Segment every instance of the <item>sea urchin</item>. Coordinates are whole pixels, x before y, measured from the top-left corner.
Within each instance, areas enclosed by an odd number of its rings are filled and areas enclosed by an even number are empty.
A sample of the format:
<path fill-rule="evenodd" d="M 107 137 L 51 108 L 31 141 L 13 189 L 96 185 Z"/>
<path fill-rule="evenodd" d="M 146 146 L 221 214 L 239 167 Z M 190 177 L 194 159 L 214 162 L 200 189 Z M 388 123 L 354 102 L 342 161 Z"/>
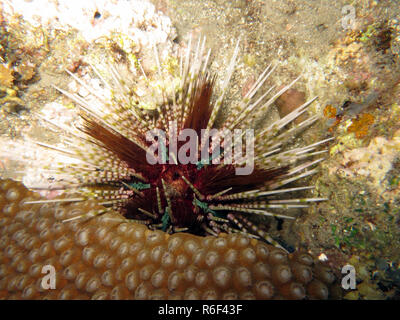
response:
<path fill-rule="evenodd" d="M 255 120 L 260 118 L 279 96 L 291 87 L 298 79 L 274 93 L 272 87 L 263 94 L 261 88 L 275 68 L 270 65 L 265 69 L 251 88 L 236 105 L 228 107 L 229 115 L 216 127 L 216 121 L 224 102 L 230 79 L 234 71 L 239 50 L 239 42 L 235 48 L 219 96 L 215 97 L 212 92 L 216 86 L 216 77 L 210 71 L 210 51 L 205 52 L 205 38 L 198 41 L 193 51 L 190 41 L 186 52 L 179 57 L 179 75 L 174 77 L 161 66 L 155 49 L 159 85 L 153 88 L 153 95 L 161 98 L 149 107 L 144 107 L 140 92 L 134 90 L 130 82 L 118 71 L 116 66 L 107 66 L 108 76 L 91 66 L 100 81 L 97 89 L 72 74 L 76 81 L 89 92 L 89 99 L 84 99 L 81 95 L 56 88 L 77 104 L 81 112 L 80 126 L 65 126 L 46 119 L 48 128 L 64 135 L 68 147 L 64 149 L 38 142 L 42 146 L 62 154 L 67 161 L 53 164 L 45 169 L 58 183 L 56 187 L 76 196 L 50 200 L 40 200 L 40 202 L 55 202 L 59 201 L 78 202 L 93 198 L 106 207 L 103 211 L 77 216 L 71 219 L 83 219 L 106 212 L 107 208 L 116 209 L 125 217 L 147 225 L 149 228 L 172 232 L 186 231 L 200 235 L 239 232 L 243 232 L 279 246 L 261 227 L 256 227 L 251 220 L 252 214 L 293 219 L 290 215 L 276 213 L 272 210 L 305 207 L 312 202 L 324 200 L 323 198 L 291 198 L 286 195 L 301 190 L 313 189 L 313 186 L 289 187 L 290 183 L 315 173 L 313 166 L 323 159 L 309 159 L 326 151 L 316 149 L 330 138 L 302 147 L 287 147 L 295 135 L 316 121 L 318 116 L 310 116 L 300 123 L 292 123 L 294 119 L 305 113 L 315 97 L 267 127 L 254 129 Z M 152 87 L 139 62 L 140 77 Z"/>

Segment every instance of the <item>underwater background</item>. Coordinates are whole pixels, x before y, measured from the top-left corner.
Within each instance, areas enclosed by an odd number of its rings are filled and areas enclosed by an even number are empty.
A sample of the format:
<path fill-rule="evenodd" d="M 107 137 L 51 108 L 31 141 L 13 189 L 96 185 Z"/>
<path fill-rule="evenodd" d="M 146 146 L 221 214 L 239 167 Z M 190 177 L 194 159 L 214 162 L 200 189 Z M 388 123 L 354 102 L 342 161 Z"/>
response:
<path fill-rule="evenodd" d="M 163 62 L 181 47 L 185 48 L 191 35 L 195 38 L 206 36 L 206 45 L 212 49 L 212 71 L 219 75 L 225 73 L 236 43 L 240 40 L 240 52 L 227 97 L 228 103 L 245 95 L 267 64 L 279 65 L 270 81 L 279 88 L 301 75 L 292 94 L 275 104 L 258 126 L 263 126 L 279 118 L 282 109 L 300 105 L 315 96 L 319 97 L 310 110 L 322 118 L 293 142 L 307 144 L 332 136 L 325 159 L 318 167 L 318 173 L 305 181 L 316 186 L 316 193 L 329 200 L 296 211 L 296 220 L 268 220 L 268 233 L 292 249 L 303 248 L 339 272 L 346 263 L 356 267 L 357 289 L 345 292 L 344 299 L 397 299 L 400 295 L 400 98 L 400 8 L 397 1 L 267 1 L 250 0 L 160 1 L 11 1 L 0 1 L 0 177 L 21 181 L 28 187 L 47 184 L 39 169 L 56 160 L 36 149 L 28 148 L 32 139 L 52 144 L 60 143 L 59 138 L 43 128 L 32 115 L 38 113 L 64 124 L 73 122 L 79 115 L 70 102 L 52 86 L 65 88 L 84 95 L 84 91 L 64 70 L 82 77 L 88 76 L 89 63 L 96 64 L 106 59 L 135 66 L 138 60 L 146 71 L 154 68 L 153 46 L 156 44 Z M 40 194 L 50 199 L 55 196 L 51 191 Z"/>

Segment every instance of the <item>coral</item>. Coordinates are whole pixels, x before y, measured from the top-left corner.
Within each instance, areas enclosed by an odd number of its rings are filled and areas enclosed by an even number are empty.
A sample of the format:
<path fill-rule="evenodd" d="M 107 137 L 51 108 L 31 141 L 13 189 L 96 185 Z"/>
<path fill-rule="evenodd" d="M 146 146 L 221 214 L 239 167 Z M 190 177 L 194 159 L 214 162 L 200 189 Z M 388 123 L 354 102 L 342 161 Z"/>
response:
<path fill-rule="evenodd" d="M 369 127 L 374 123 L 374 116 L 368 113 L 365 113 L 356 119 L 353 119 L 351 125 L 347 128 L 348 132 L 354 132 L 357 139 L 358 138 L 362 138 L 366 136 L 368 132 Z"/>
<path fill-rule="evenodd" d="M 328 105 L 324 108 L 323 112 L 325 117 L 330 118 L 335 118 L 337 116 L 337 112 L 336 108 L 331 105 Z"/>
<path fill-rule="evenodd" d="M 13 89 L 5 87 L 0 86 L 0 102 L 1 108 L 7 112 L 14 112 L 18 110 L 18 108 L 24 105 L 24 103 L 17 95 L 17 91 Z"/>
<path fill-rule="evenodd" d="M 399 227 L 400 219 L 399 211 L 400 189 L 398 182 L 399 170 L 400 148 L 399 139 L 400 131 L 398 130 L 386 137 L 380 135 L 368 142 L 356 138 L 354 134 L 346 134 L 339 137 L 331 149 L 332 155 L 331 159 L 323 163 L 322 175 L 317 179 L 316 188 L 329 198 L 329 202 L 322 203 L 318 208 L 312 208 L 307 216 L 302 217 L 296 227 L 296 231 L 301 237 L 301 241 L 298 245 L 305 246 L 315 254 L 322 252 L 326 255 L 331 263 L 338 265 L 351 264 L 356 268 L 357 282 L 356 290 L 346 294 L 345 299 L 389 299 L 398 296 L 400 289 L 398 278 L 398 269 L 400 237 Z M 387 128 L 384 134 L 389 135 Z M 383 122 L 386 128 L 387 123 Z"/>
<path fill-rule="evenodd" d="M 375 137 L 367 147 L 353 149 L 348 151 L 343 154 L 343 160 L 342 164 L 345 169 L 345 173 L 348 177 L 356 175 L 364 176 L 368 178 L 368 183 L 378 190 L 380 190 L 379 194 L 383 193 L 385 187 L 383 182 L 388 172 L 392 169 L 395 162 L 400 156 L 400 129 L 394 136 L 393 140 L 388 140 L 383 137 Z"/>
<path fill-rule="evenodd" d="M 218 237 L 199 237 L 183 233 L 170 235 L 161 231 L 150 231 L 145 226 L 131 222 L 113 211 L 84 221 L 75 217 L 84 213 L 93 213 L 105 209 L 91 201 L 79 203 L 31 203 L 41 198 L 21 184 L 10 180 L 2 180 L 0 184 L 0 210 L 2 214 L 0 221 L 0 297 L 8 299 L 236 299 L 299 299 L 306 298 L 315 299 L 340 298 L 340 290 L 336 284 L 334 275 L 330 269 L 318 263 L 314 264 L 312 257 L 303 251 L 288 255 L 283 251 L 266 244 L 239 234 L 228 235 L 222 234 Z M 55 289 L 46 290 L 42 284 L 43 277 L 48 273 L 42 271 L 45 265 L 54 266 L 56 273 Z"/>
<path fill-rule="evenodd" d="M 66 30 L 73 28 L 79 31 L 83 38 L 90 42 L 99 38 L 110 36 L 117 30 L 125 30 L 126 34 L 136 42 L 142 46 L 150 46 L 149 39 L 153 39 L 157 43 L 164 42 L 172 28 L 170 21 L 167 17 L 157 15 L 153 5 L 146 1 L 108 1 L 102 0 L 78 2 L 65 1 L 55 2 L 50 2 L 43 0 L 24 3 L 24 2 L 5 3 L 4 8 L 4 16 L 11 16 L 17 13 L 23 16 L 23 19 L 36 27 L 39 26 L 51 29 Z M 146 34 L 151 32 L 151 38 Z M 42 10 L 44 6 L 47 10 Z"/>
<path fill-rule="evenodd" d="M 10 69 L 2 64 L 0 64 L 0 86 L 9 88 L 12 86 L 14 78 Z"/>
<path fill-rule="evenodd" d="M 357 278 L 357 282 L 358 284 L 355 290 L 353 290 L 346 294 L 343 298 L 350 300 L 366 299 L 371 300 L 381 300 L 385 298 L 385 295 L 380 289 L 375 278 L 382 278 L 381 274 L 383 270 L 377 271 L 383 267 L 376 266 L 372 259 L 368 259 L 368 257 L 364 257 L 364 259 L 356 255 L 350 256 L 349 263 L 355 267 Z M 393 290 L 386 293 L 386 297 L 392 297 L 395 292 Z M 386 269 L 386 264 L 381 258 L 380 264 Z M 384 279 L 378 279 L 382 281 L 380 283 L 381 287 L 385 282 Z M 371 271 L 375 275 L 371 278 Z"/>

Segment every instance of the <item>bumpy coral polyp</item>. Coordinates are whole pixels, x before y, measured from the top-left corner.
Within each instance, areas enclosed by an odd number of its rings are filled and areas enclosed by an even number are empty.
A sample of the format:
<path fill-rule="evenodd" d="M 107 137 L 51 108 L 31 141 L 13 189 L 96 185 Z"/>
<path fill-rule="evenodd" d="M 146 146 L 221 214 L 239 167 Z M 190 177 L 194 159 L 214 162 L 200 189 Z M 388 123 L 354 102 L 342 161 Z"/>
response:
<path fill-rule="evenodd" d="M 348 127 L 348 132 L 354 132 L 356 137 L 356 138 L 360 139 L 366 136 L 368 132 L 369 127 L 374 123 L 374 119 L 373 115 L 367 113 L 363 113 L 359 118 L 355 119 L 352 120 L 352 124 Z"/>
<path fill-rule="evenodd" d="M 146 226 L 134 223 L 113 212 L 90 219 L 65 220 L 79 215 L 105 209 L 91 201 L 80 203 L 25 204 L 26 201 L 39 200 L 38 196 L 27 190 L 22 184 L 8 180 L 0 182 L 0 209 L 2 213 L 0 221 L 0 297 L 7 299 L 207 299 L 273 299 L 277 298 L 296 299 L 310 298 L 315 299 L 337 298 L 336 279 L 330 269 L 314 263 L 312 257 L 307 253 L 299 252 L 289 255 L 282 250 L 239 234 L 202 237 L 184 233 L 168 234 L 161 231 L 150 231 Z M 42 280 L 45 275 L 42 271 L 45 265 L 52 265 L 56 271 L 56 288 L 52 290 L 43 289 Z"/>

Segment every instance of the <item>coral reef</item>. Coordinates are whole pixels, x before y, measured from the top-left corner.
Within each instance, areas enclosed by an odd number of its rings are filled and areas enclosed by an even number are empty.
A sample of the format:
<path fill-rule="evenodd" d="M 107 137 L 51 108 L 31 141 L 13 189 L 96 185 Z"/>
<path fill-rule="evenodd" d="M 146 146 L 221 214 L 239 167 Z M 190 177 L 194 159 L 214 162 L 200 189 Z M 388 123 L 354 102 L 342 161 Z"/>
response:
<path fill-rule="evenodd" d="M 2 118 L 0 122 L 0 145 L 14 154 L 24 154 L 25 165 L 17 165 L 11 157 L 0 161 L 1 176 L 21 179 L 29 185 L 36 183 L 34 164 L 58 161 L 53 157 L 47 157 L 37 150 L 28 151 L 26 137 L 44 140 L 49 143 L 60 143 L 55 136 L 38 130 L 36 122 L 14 102 L 13 97 L 21 99 L 25 108 L 33 112 L 40 110 L 53 121 L 59 120 L 62 124 L 75 122 L 76 114 L 67 99 L 61 99 L 51 83 L 75 93 L 85 91 L 65 76 L 64 68 L 88 81 L 88 61 L 96 65 L 111 53 L 113 62 L 129 61 L 131 67 L 139 60 L 147 71 L 153 73 L 152 51 L 133 39 L 138 30 L 158 34 L 158 40 L 169 38 L 162 47 L 185 49 L 186 35 L 190 32 L 207 34 L 207 45 L 219 49 L 214 66 L 217 73 L 223 72 L 231 54 L 232 38 L 242 38 L 243 51 L 228 99 L 236 100 L 235 92 L 240 93 L 239 83 L 247 83 L 242 91 L 242 97 L 249 91 L 262 67 L 270 63 L 280 64 L 272 84 L 280 84 L 300 74 L 305 76 L 298 84 L 298 90 L 309 96 L 320 96 L 310 111 L 318 113 L 324 110 L 327 125 L 318 124 L 306 132 L 303 138 L 310 143 L 327 131 L 335 136 L 335 143 L 331 146 L 328 160 L 322 166 L 321 174 L 314 177 L 310 183 L 317 185 L 317 193 L 328 197 L 330 201 L 297 213 L 301 217 L 294 223 L 273 221 L 268 232 L 294 247 L 305 247 L 337 269 L 348 263 L 353 264 L 357 270 L 357 289 L 346 295 L 347 299 L 386 299 L 398 296 L 400 291 L 398 242 L 399 170 L 398 152 L 393 147 L 399 127 L 400 103 L 399 69 L 400 35 L 399 8 L 396 2 L 368 0 L 352 3 L 356 10 L 355 25 L 350 29 L 342 28 L 343 6 L 350 4 L 344 0 L 334 2 L 282 1 L 189 1 L 154 0 L 157 9 L 139 10 L 149 18 L 150 24 L 138 14 L 139 26 L 127 20 L 119 25 L 129 26 L 129 30 L 107 28 L 109 16 L 97 7 L 84 4 L 88 10 L 83 15 L 76 6 L 75 14 L 71 15 L 72 4 L 61 4 L 60 8 L 54 8 L 63 1 L 51 2 L 52 10 L 46 12 L 37 10 L 35 1 L 27 2 L 32 13 L 37 13 L 36 18 L 23 6 L 13 11 L 8 7 L 2 11 L 0 48 L 1 62 L 7 85 L 0 89 L 1 98 L 11 98 L 0 111 Z M 32 73 L 32 80 L 18 82 L 16 55 L 22 56 L 23 64 L 34 63 L 33 73 L 28 69 L 26 80 Z M 279 117 L 273 105 L 271 111 L 265 115 L 266 123 Z M 51 17 L 64 14 L 66 19 L 57 24 Z M 172 19 L 171 25 L 166 17 L 158 18 L 157 8 Z M 42 192 L 47 197 L 54 197 L 58 191 Z M 178 29 L 178 36 L 171 45 L 175 34 L 172 25 Z M 370 163 L 377 171 L 370 170 L 366 163 Z M 37 20 L 41 15 L 49 17 L 42 21 Z M 7 1 L 0 4 L 5 7 L 12 2 Z M 82 31 L 71 30 L 71 24 Z M 384 146 L 379 154 L 379 142 Z M 174 61 L 170 61 L 169 67 L 174 68 Z M 10 88 L 10 70 L 13 77 Z M 101 36 L 88 42 L 95 35 Z M 17 17 L 23 11 L 25 16 Z M 32 22 L 33 27 L 24 18 Z"/>

